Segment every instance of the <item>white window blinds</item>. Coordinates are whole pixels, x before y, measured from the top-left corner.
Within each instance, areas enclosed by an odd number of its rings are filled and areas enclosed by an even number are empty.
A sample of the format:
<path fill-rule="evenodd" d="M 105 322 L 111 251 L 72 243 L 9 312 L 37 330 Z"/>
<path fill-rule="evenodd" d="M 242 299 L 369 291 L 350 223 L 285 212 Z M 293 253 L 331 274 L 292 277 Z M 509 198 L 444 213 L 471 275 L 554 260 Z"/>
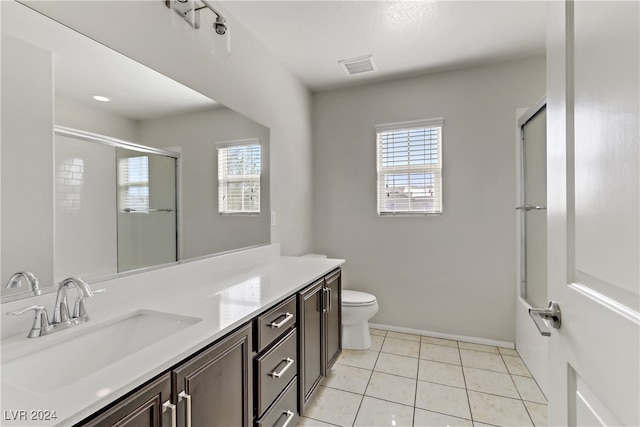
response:
<path fill-rule="evenodd" d="M 376 126 L 377 139 L 378 209 L 380 215 L 442 214 L 442 135 L 443 119 L 428 120 L 388 124 Z"/>
<path fill-rule="evenodd" d="M 261 165 L 261 147 L 257 139 L 248 140 L 217 144 L 218 156 L 218 211 L 222 214 L 258 214 L 260 210 L 260 187 Z"/>
<path fill-rule="evenodd" d="M 119 158 L 118 163 L 118 186 L 120 210 L 130 212 L 143 212 L 148 213 L 149 207 L 149 156 L 138 156 L 134 157 Z"/>

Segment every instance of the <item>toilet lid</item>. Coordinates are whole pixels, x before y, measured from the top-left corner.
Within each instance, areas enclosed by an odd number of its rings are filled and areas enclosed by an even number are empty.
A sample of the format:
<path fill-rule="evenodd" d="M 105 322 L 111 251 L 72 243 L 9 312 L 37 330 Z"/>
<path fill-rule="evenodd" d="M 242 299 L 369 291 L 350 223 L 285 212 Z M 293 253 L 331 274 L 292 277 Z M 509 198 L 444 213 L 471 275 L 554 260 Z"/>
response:
<path fill-rule="evenodd" d="M 376 302 L 376 297 L 370 294 L 362 292 L 350 290 L 342 290 L 342 305 L 347 306 L 352 306 L 371 305 Z"/>

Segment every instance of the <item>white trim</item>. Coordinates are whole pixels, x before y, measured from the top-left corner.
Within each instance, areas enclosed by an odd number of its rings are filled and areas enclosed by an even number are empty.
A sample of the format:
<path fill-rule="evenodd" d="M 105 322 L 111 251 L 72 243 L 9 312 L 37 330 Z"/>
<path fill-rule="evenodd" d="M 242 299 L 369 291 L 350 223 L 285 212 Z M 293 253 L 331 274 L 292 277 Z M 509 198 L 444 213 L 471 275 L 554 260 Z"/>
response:
<path fill-rule="evenodd" d="M 260 138 L 249 138 L 247 139 L 234 140 L 230 141 L 216 142 L 215 145 L 216 149 L 225 148 L 235 146 L 244 146 L 257 145 L 261 146 Z"/>
<path fill-rule="evenodd" d="M 443 116 L 438 118 L 428 119 L 389 123 L 375 125 L 376 133 L 384 132 L 401 129 L 404 130 L 408 130 L 416 128 L 437 127 L 443 127 L 444 120 Z"/>
<path fill-rule="evenodd" d="M 413 334 L 417 335 L 426 336 L 470 343 L 500 347 L 512 349 L 515 349 L 515 344 L 511 342 L 475 337 L 473 337 L 422 330 L 373 323 L 369 323 L 369 326 L 373 328 L 396 332 Z"/>

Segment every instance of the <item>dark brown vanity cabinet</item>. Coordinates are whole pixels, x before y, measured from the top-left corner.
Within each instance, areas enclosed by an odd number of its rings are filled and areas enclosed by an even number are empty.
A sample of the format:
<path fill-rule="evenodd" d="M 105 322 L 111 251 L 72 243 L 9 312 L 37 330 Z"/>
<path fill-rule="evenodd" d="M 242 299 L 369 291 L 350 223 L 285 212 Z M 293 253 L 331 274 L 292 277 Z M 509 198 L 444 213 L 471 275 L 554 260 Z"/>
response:
<path fill-rule="evenodd" d="M 248 324 L 183 362 L 167 373 L 111 406 L 104 412 L 78 424 L 82 426 L 174 427 L 253 426 L 252 403 L 252 325 Z"/>
<path fill-rule="evenodd" d="M 256 397 L 254 402 L 256 421 L 256 425 L 262 427 L 287 426 L 294 427 L 298 418 L 297 398 L 298 344 L 297 333 L 297 304 L 295 294 L 256 318 L 257 341 L 256 346 L 258 353 L 255 359 L 255 389 Z"/>
<path fill-rule="evenodd" d="M 253 381 L 251 364 L 252 354 L 251 346 L 252 340 L 252 328 L 249 324 L 172 370 L 173 396 L 177 409 L 178 426 L 194 427 L 241 426 L 247 427 L 252 425 L 252 385 Z"/>
<path fill-rule="evenodd" d="M 170 374 L 167 373 L 147 384 L 118 403 L 88 421 L 78 424 L 84 426 L 111 426 L 134 427 L 160 427 L 167 424 L 162 422 L 163 414 L 163 403 L 169 400 L 171 395 L 171 381 Z"/>
<path fill-rule="evenodd" d="M 298 293 L 299 333 L 299 403 L 300 416 L 304 414 L 304 410 L 320 384 L 341 353 L 341 270 L 339 269 L 324 277 Z"/>

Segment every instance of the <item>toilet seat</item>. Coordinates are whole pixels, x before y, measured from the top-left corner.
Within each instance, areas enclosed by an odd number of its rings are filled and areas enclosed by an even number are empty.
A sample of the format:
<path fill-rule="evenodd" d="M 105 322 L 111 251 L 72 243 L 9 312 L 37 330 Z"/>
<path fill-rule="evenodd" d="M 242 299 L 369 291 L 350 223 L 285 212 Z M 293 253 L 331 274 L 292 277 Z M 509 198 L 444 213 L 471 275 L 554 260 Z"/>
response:
<path fill-rule="evenodd" d="M 357 291 L 349 290 L 342 290 L 342 305 L 347 307 L 366 306 L 375 304 L 377 301 L 375 296 L 367 293 Z"/>

